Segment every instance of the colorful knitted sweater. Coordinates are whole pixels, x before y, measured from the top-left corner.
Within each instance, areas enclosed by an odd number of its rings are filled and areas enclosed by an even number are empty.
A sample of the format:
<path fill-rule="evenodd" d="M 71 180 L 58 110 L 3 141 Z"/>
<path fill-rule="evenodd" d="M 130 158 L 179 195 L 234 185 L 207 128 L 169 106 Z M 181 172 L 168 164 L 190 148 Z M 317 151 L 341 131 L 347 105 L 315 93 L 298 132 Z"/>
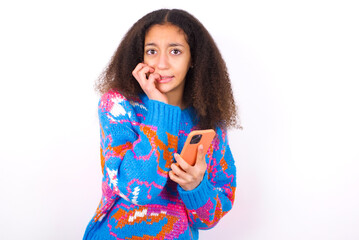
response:
<path fill-rule="evenodd" d="M 198 187 L 190 191 L 186 191 L 168 177 L 170 166 L 174 161 L 174 152 L 180 152 L 190 131 L 196 129 L 197 119 L 193 108 L 183 109 L 157 101 L 148 99 L 145 94 L 136 99 L 127 99 L 117 91 L 110 91 L 101 97 L 99 104 L 99 116 L 101 132 L 101 162 L 103 175 L 102 186 L 102 198 L 94 216 L 88 225 L 83 239 L 99 240 L 118 239 L 198 239 L 198 229 L 209 229 L 216 225 L 221 218 L 232 208 L 236 184 L 236 171 L 233 158 L 228 143 L 226 131 L 216 128 L 217 135 L 206 155 L 207 169 L 204 178 Z"/>

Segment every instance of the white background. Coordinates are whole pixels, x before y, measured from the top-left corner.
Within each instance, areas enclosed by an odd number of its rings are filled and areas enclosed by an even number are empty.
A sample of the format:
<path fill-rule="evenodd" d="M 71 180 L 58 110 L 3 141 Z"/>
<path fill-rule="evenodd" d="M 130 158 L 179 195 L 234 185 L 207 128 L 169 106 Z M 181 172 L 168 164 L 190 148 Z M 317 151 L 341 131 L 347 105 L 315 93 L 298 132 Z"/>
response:
<path fill-rule="evenodd" d="M 98 97 L 93 88 L 94 82 L 108 62 L 125 33 L 135 21 L 150 11 L 164 7 L 185 9 L 197 17 L 213 35 L 227 63 L 244 130 L 230 131 L 230 143 L 236 162 L 238 172 L 236 199 L 233 210 L 212 230 L 200 232 L 200 239 L 288 240 L 341 239 L 359 239 L 359 162 L 359 115 L 358 111 L 359 51 L 359 10 L 355 1 L 305 0 L 298 1 L 278 0 L 267 1 L 253 0 L 231 2 L 221 1 L 136 1 L 5 1 L 0 2 L 0 77 L 1 81 L 0 92 L 0 150 L 1 165 L 0 170 L 0 239 L 8 240 L 17 239 L 45 240 L 81 239 L 87 224 L 93 215 L 101 196 L 101 174 L 99 152 L 99 132 L 97 116 Z"/>

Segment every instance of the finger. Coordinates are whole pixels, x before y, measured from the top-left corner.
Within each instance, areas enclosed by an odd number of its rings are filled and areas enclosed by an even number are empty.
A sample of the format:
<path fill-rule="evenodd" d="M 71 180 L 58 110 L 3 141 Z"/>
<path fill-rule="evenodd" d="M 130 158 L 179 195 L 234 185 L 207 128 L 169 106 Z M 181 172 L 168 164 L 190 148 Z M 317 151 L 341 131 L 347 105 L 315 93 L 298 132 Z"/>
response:
<path fill-rule="evenodd" d="M 154 69 L 146 64 L 142 63 L 139 63 L 133 71 L 132 73 L 135 78 L 140 84 L 144 84 L 146 82 L 147 78 L 147 74 L 150 73 L 154 72 Z"/>
<path fill-rule="evenodd" d="M 148 66 L 144 66 L 143 68 L 138 71 L 138 75 L 139 79 L 137 80 L 139 80 L 143 83 L 147 82 L 147 77 L 150 73 L 154 72 L 154 69 L 152 67 Z"/>
<path fill-rule="evenodd" d="M 140 70 L 146 65 L 143 63 L 139 63 L 132 72 L 133 77 L 134 76 L 138 76 L 138 74 L 139 70 Z"/>
<path fill-rule="evenodd" d="M 198 147 L 197 153 L 197 157 L 195 167 L 196 165 L 199 166 L 205 166 L 207 165 L 205 159 L 205 155 L 204 151 L 203 146 L 201 143 Z"/>
<path fill-rule="evenodd" d="M 155 82 L 156 82 L 156 80 L 161 78 L 160 74 L 156 73 L 152 73 L 154 74 L 150 74 L 148 78 L 148 81 L 152 83 Z"/>
<path fill-rule="evenodd" d="M 138 73 L 143 75 L 147 75 L 146 74 L 154 72 L 154 68 L 146 64 L 140 69 L 139 69 Z"/>
<path fill-rule="evenodd" d="M 185 181 L 176 175 L 175 175 L 173 171 L 170 171 L 169 174 L 170 179 L 175 182 L 179 184 L 180 185 L 184 185 L 185 183 Z"/>
<path fill-rule="evenodd" d="M 181 168 L 179 165 L 173 163 L 171 166 L 172 172 L 178 177 L 185 181 L 189 181 L 191 180 L 191 176 L 182 169 Z"/>
<path fill-rule="evenodd" d="M 192 166 L 191 166 L 177 153 L 175 153 L 174 156 L 176 160 L 176 161 L 179 165 L 182 170 L 186 172 L 190 172 Z"/>

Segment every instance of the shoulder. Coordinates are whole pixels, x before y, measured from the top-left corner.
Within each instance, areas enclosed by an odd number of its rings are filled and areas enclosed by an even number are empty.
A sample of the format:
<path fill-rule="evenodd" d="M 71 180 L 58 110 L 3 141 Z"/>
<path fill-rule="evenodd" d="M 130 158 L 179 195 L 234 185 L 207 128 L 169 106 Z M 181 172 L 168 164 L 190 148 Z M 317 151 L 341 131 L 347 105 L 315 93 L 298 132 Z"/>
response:
<path fill-rule="evenodd" d="M 109 110 L 108 108 L 111 108 L 114 104 L 118 103 L 116 104 L 126 101 L 128 101 L 124 95 L 123 95 L 119 92 L 115 90 L 109 90 L 108 92 L 104 93 L 101 97 L 99 102 L 99 106 L 102 108 L 106 108 L 108 110 Z"/>
<path fill-rule="evenodd" d="M 116 90 L 110 90 L 102 95 L 99 102 L 99 112 L 106 112 L 116 117 L 117 116 L 129 114 L 131 116 L 131 112 L 136 112 L 140 111 L 147 110 L 144 105 L 143 101 L 141 97 L 127 97 L 118 91 Z"/>

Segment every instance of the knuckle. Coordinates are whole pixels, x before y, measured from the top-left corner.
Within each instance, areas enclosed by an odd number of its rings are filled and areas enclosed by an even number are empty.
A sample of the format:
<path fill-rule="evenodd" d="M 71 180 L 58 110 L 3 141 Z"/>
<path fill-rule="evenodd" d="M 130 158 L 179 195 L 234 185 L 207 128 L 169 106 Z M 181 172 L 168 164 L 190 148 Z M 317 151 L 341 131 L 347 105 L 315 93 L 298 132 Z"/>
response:
<path fill-rule="evenodd" d="M 191 168 L 187 165 L 183 165 L 182 168 L 184 171 L 188 172 L 190 169 Z"/>
<path fill-rule="evenodd" d="M 180 170 L 179 172 L 178 168 L 176 168 L 173 170 L 174 174 L 176 174 L 178 177 L 180 174 Z"/>
<path fill-rule="evenodd" d="M 191 183 L 195 181 L 196 181 L 197 177 L 196 175 L 191 175 L 188 179 L 189 183 Z"/>
<path fill-rule="evenodd" d="M 197 172 L 196 174 L 196 178 L 200 178 L 202 175 L 202 173 L 201 172 Z"/>

